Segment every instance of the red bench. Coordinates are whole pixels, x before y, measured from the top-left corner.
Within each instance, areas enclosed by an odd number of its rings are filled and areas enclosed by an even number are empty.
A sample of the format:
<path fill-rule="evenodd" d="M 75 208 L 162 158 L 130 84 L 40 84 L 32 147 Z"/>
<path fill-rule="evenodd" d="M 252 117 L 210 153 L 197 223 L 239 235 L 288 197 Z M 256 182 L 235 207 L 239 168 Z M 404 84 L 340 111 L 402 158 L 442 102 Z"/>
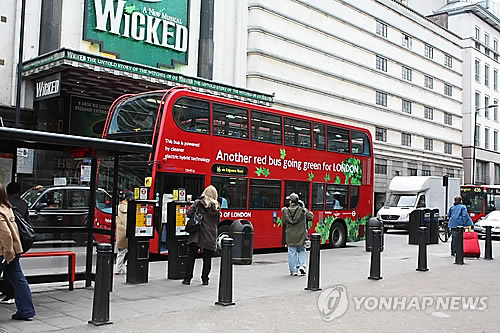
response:
<path fill-rule="evenodd" d="M 74 289 L 75 274 L 76 266 L 76 254 L 71 251 L 49 251 L 47 252 L 28 252 L 21 255 L 22 258 L 44 257 L 53 256 L 68 256 L 68 271 L 69 289 L 70 291 Z"/>

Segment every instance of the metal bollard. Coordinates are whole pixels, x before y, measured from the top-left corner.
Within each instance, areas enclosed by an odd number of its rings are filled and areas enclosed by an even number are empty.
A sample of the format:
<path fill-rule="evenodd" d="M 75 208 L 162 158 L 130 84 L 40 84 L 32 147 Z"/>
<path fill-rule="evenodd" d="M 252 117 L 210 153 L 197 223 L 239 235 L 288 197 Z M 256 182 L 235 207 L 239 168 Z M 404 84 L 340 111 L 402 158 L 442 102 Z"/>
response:
<path fill-rule="evenodd" d="M 232 257 L 233 239 L 228 237 L 222 240 L 222 249 L 220 269 L 219 286 L 218 301 L 214 304 L 223 306 L 236 305 L 232 300 L 232 283 L 233 285 L 232 276 L 233 269 L 232 262 Z"/>
<path fill-rule="evenodd" d="M 493 259 L 492 252 L 492 235 L 491 237 L 492 226 L 486 226 L 485 248 L 485 254 L 484 259 L 488 260 L 492 260 Z"/>
<path fill-rule="evenodd" d="M 320 251 L 321 235 L 317 233 L 313 233 L 311 236 L 311 246 L 309 262 L 309 270 L 307 288 L 306 286 L 305 290 L 317 291 L 322 290 L 319 286 L 320 272 Z"/>
<path fill-rule="evenodd" d="M 427 264 L 427 252 L 426 248 L 427 242 L 427 227 L 423 226 L 424 227 L 419 227 L 420 238 L 419 241 L 418 264 L 417 271 L 428 271 Z"/>
<path fill-rule="evenodd" d="M 463 226 L 459 226 L 457 227 L 456 236 L 456 247 L 455 264 L 463 265 L 464 264 L 463 247 L 463 234 L 464 228 Z"/>
<path fill-rule="evenodd" d="M 381 266 L 381 256 L 380 251 L 381 237 L 381 230 L 374 230 L 373 233 L 373 245 L 371 253 L 370 276 L 367 278 L 373 280 L 379 280 L 383 278 L 380 276 Z"/>
<path fill-rule="evenodd" d="M 111 279 L 110 278 L 112 270 L 113 256 L 111 244 L 99 243 L 97 247 L 96 277 L 94 291 L 93 301 L 92 318 L 88 323 L 93 324 L 97 326 L 109 324 L 113 324 L 109 319 L 109 308 Z"/>

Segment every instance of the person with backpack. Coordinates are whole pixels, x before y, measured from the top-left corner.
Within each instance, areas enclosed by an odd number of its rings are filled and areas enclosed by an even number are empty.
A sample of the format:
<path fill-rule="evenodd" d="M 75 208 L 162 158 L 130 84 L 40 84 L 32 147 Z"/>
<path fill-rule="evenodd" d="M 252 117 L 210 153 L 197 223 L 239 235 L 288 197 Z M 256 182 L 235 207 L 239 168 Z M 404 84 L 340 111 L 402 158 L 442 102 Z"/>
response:
<path fill-rule="evenodd" d="M 12 209 L 12 205 L 8 202 L 8 196 L 4 186 L 0 184 L 0 273 L 4 272 L 7 279 L 12 285 L 14 289 L 14 293 L 17 312 L 12 315 L 12 319 L 17 320 L 31 320 L 35 315 L 35 309 L 33 304 L 31 291 L 21 268 L 19 261 L 20 256 L 23 252 L 18 229 Z"/>
<path fill-rule="evenodd" d="M 282 213 L 283 225 L 285 229 L 285 234 L 288 251 L 288 262 L 290 275 L 295 276 L 302 275 L 306 275 L 305 260 L 305 244 L 307 237 L 307 221 L 313 219 L 314 215 L 305 206 L 296 193 L 291 193 L 286 199 L 290 201 L 289 207 L 282 207 Z"/>
<path fill-rule="evenodd" d="M 189 208 L 186 214 L 188 218 L 192 218 L 197 210 L 201 211 L 203 216 L 198 230 L 189 234 L 188 241 L 188 260 L 186 270 L 186 275 L 181 284 L 189 285 L 193 275 L 195 260 L 199 249 L 203 259 L 203 265 L 201 278 L 203 285 L 208 285 L 209 281 L 209 276 L 211 269 L 211 259 L 214 254 L 216 249 L 217 227 L 220 221 L 220 205 L 218 201 L 218 194 L 215 186 L 209 185 L 203 192 L 200 198 L 196 200 Z"/>
<path fill-rule="evenodd" d="M 24 217 L 26 221 L 30 222 L 29 212 L 28 205 L 24 200 L 20 198 L 21 191 L 21 187 L 19 183 L 15 182 L 10 182 L 6 188 L 9 202 L 13 207 L 15 209 Z M 12 304 L 15 302 L 14 297 L 14 290 L 11 284 L 4 277 L 4 282 L 2 290 L 2 297 L 3 297 L 0 301 L 1 304 Z"/>

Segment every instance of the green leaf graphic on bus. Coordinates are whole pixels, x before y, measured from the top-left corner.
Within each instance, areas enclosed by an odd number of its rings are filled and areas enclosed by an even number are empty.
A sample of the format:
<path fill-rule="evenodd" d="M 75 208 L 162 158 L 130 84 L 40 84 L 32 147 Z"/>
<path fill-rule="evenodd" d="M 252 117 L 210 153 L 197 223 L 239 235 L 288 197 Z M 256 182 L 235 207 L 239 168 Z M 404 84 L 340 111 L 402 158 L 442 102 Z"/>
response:
<path fill-rule="evenodd" d="M 346 159 L 342 162 L 343 168 L 343 172 L 346 177 L 345 182 L 345 184 L 360 185 L 361 185 L 362 173 L 362 169 L 361 162 L 360 160 L 356 158 L 351 157 Z"/>
<path fill-rule="evenodd" d="M 124 7 L 124 11 L 126 14 L 130 14 L 134 12 L 136 7 L 135 4 L 130 6 L 126 6 Z"/>
<path fill-rule="evenodd" d="M 281 217 L 278 217 L 277 220 L 278 221 L 274 224 L 278 227 L 281 227 L 283 224 L 283 222 Z"/>
<path fill-rule="evenodd" d="M 262 167 L 256 167 L 256 169 L 255 174 L 256 172 L 257 176 L 259 176 L 264 175 L 262 176 L 267 177 L 270 173 L 269 169 Z"/>
<path fill-rule="evenodd" d="M 340 184 L 341 181 L 339 176 L 336 176 L 334 182 L 336 184 Z"/>
<path fill-rule="evenodd" d="M 312 221 L 308 221 L 307 224 L 307 230 L 311 229 L 312 225 Z"/>
<path fill-rule="evenodd" d="M 280 157 L 281 159 L 285 159 L 286 155 L 286 149 L 280 149 Z"/>
<path fill-rule="evenodd" d="M 330 180 L 330 175 L 328 174 L 326 174 L 324 178 L 325 182 L 331 181 Z"/>
<path fill-rule="evenodd" d="M 366 239 L 365 238 L 365 236 L 361 237 L 359 237 L 359 230 L 361 225 L 366 226 L 366 223 L 370 217 L 368 214 L 367 216 L 363 217 L 359 217 L 355 220 L 349 219 L 351 218 L 346 218 L 345 220 L 347 228 L 347 241 L 349 242 L 353 242 Z"/>
<path fill-rule="evenodd" d="M 309 172 L 308 175 L 308 180 L 311 181 L 312 181 L 315 175 L 311 172 Z"/>
<path fill-rule="evenodd" d="M 323 221 L 318 223 L 315 228 L 315 231 L 320 234 L 321 238 L 321 244 L 325 244 L 329 237 L 330 227 L 334 221 L 334 217 L 330 216 L 328 216 L 323 219 Z"/>

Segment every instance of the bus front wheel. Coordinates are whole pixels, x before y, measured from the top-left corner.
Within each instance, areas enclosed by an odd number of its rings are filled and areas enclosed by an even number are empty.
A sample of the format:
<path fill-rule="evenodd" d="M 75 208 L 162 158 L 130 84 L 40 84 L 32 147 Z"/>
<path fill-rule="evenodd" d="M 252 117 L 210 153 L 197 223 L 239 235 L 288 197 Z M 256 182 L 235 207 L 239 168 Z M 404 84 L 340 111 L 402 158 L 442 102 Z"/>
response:
<path fill-rule="evenodd" d="M 346 229 L 342 223 L 338 222 L 335 222 L 330 226 L 329 245 L 330 247 L 335 248 L 345 247 L 347 238 Z"/>

